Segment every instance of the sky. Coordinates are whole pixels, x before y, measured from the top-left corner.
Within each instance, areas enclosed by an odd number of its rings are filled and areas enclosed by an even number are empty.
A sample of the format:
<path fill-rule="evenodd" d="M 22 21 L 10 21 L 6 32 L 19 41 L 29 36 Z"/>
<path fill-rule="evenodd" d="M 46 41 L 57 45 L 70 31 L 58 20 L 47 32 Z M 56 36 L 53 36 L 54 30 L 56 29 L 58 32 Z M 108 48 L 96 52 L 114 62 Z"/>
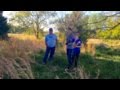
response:
<path fill-rule="evenodd" d="M 58 15 L 59 19 L 61 17 L 63 17 L 67 14 L 69 14 L 73 12 L 71 11 L 56 11 Z M 9 17 L 10 19 L 11 17 L 10 13 L 12 12 L 16 12 L 14 11 L 4 11 L 3 14 L 3 16 L 7 17 L 9 21 Z M 86 14 L 99 13 L 102 11 L 86 11 Z"/>
<path fill-rule="evenodd" d="M 61 17 L 63 17 L 67 14 L 69 14 L 73 12 L 71 11 L 56 11 L 58 15 L 59 19 Z M 10 13 L 15 11 L 4 11 L 3 14 L 3 16 L 7 17 L 9 22 L 9 18 L 11 18 L 11 17 Z M 45 28 L 47 29 L 51 27 L 54 29 L 57 29 L 55 25 L 53 24 L 49 24 L 48 27 Z M 100 13 L 100 11 L 87 11 L 87 14 L 98 13 Z"/>
<path fill-rule="evenodd" d="M 64 16 L 64 15 L 72 12 L 73 11 L 56 11 L 57 13 L 60 17 Z M 12 17 L 10 15 L 11 12 L 15 12 L 13 11 L 4 11 L 3 15 L 8 18 Z"/>
<path fill-rule="evenodd" d="M 67 14 L 68 14 L 72 12 L 73 11 L 56 11 L 58 15 L 58 17 L 64 17 L 66 13 Z M 8 22 L 11 17 L 10 13 L 15 11 L 4 11 L 3 14 L 3 16 L 7 18 L 8 20 Z M 54 28 L 52 29 L 57 29 L 55 25 L 54 24 L 50 24 L 44 29 L 47 29 L 51 27 Z M 56 31 L 57 31 L 58 30 L 56 30 Z"/>
<path fill-rule="evenodd" d="M 63 15 L 73 12 L 71 11 L 57 11 L 57 13 L 59 16 L 60 17 L 65 16 Z M 15 12 L 13 11 L 4 11 L 3 15 L 8 18 L 12 17 L 10 16 L 10 12 Z M 86 10 L 87 14 L 96 13 L 100 13 L 102 11 L 87 11 Z"/>

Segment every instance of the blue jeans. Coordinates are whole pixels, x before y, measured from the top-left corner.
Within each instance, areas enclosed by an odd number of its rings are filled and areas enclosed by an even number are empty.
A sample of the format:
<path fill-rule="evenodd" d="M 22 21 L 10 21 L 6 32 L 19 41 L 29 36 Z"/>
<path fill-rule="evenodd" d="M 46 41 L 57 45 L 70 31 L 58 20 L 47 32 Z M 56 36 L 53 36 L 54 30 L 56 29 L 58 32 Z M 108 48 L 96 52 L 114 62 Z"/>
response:
<path fill-rule="evenodd" d="M 52 60 L 55 52 L 55 47 L 47 47 L 46 50 L 45 55 L 43 61 L 45 63 L 47 63 L 48 56 L 49 56 L 49 60 Z"/>
<path fill-rule="evenodd" d="M 67 49 L 67 55 L 68 63 L 68 67 L 69 69 L 72 65 L 72 59 L 73 49 Z"/>

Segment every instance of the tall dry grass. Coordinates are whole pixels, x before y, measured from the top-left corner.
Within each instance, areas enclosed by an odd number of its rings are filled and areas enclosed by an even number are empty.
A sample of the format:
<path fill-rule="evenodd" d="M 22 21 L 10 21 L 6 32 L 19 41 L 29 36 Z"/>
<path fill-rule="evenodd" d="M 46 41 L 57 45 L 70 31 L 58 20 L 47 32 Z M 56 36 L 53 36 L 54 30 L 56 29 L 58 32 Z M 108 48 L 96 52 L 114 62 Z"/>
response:
<path fill-rule="evenodd" d="M 86 72 L 85 68 L 83 67 L 85 66 L 81 66 L 77 68 L 76 69 L 74 72 L 70 72 L 66 71 L 64 72 L 67 73 L 71 78 L 72 79 L 98 79 L 100 74 L 100 70 L 97 71 L 97 73 L 96 77 L 92 78 L 94 77 L 91 77 L 90 73 Z M 56 75 L 56 79 L 59 79 L 58 75 L 57 77 Z"/>
<path fill-rule="evenodd" d="M 32 79 L 34 78 L 31 67 L 31 63 L 35 63 L 33 59 L 32 61 L 31 55 L 34 53 L 36 53 L 40 51 L 41 50 L 41 46 L 40 41 L 35 39 L 36 38 L 31 39 L 27 37 L 23 36 L 21 36 L 25 38 L 23 39 L 22 40 L 20 36 L 19 35 L 19 39 L 13 36 L 12 35 L 9 41 L 0 41 L 0 78 L 2 79 L 6 78 L 5 79 L 9 78 L 7 79 L 19 79 L 23 78 L 24 79 Z"/>

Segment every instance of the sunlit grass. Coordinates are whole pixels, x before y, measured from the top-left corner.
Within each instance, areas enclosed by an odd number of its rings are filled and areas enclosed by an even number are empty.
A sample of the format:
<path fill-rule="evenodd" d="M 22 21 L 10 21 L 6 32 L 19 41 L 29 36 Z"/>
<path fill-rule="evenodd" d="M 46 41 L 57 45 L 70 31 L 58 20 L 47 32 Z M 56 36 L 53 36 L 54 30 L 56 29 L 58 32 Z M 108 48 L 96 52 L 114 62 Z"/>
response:
<path fill-rule="evenodd" d="M 91 78 L 95 79 L 100 78 L 106 79 L 113 78 L 120 78 L 120 51 L 118 46 L 120 45 L 119 41 L 115 40 L 116 41 L 113 40 L 107 41 L 95 39 L 89 39 L 87 45 L 88 43 L 87 48 L 88 52 L 86 54 L 84 51 L 84 46 L 82 46 L 82 52 L 79 61 L 78 71 L 69 73 L 65 71 L 66 65 L 67 67 L 66 49 L 65 45 L 58 45 L 58 47 L 56 49 L 55 58 L 53 62 L 52 63 L 48 62 L 47 66 L 43 65 L 42 64 L 42 60 L 45 52 L 45 48 L 44 37 L 40 39 L 36 39 L 34 35 L 18 34 L 9 34 L 10 40 L 8 41 L 0 41 L 0 78 L 20 78 L 18 79 L 23 78 L 30 79 L 28 78 L 47 79 L 87 79 Z M 100 45 L 100 47 L 96 48 L 96 45 Z M 64 41 L 58 40 L 61 42 L 63 42 Z"/>
<path fill-rule="evenodd" d="M 9 41 L 0 41 L 0 78 L 17 79 L 23 78 L 25 79 L 34 78 L 33 74 L 31 70 L 31 63 L 35 63 L 35 60 L 31 58 L 31 55 L 34 53 L 36 53 L 40 51 L 42 47 L 39 40 L 37 40 L 31 36 L 31 38 L 28 37 L 30 36 L 18 35 L 11 35 Z"/>

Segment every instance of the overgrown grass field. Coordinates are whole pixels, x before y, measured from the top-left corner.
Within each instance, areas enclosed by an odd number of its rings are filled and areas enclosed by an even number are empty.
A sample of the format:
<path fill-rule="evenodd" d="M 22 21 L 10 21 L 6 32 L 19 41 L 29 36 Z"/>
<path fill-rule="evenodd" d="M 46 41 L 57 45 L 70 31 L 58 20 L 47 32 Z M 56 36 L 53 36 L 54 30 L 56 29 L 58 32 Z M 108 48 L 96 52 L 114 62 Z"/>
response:
<path fill-rule="evenodd" d="M 84 47 L 82 47 L 81 55 L 80 56 L 79 61 L 79 65 L 77 70 L 73 72 L 67 72 L 65 69 L 67 65 L 67 60 L 65 51 L 65 47 L 60 46 L 60 45 L 57 47 L 54 59 L 52 62 L 48 62 L 47 65 L 42 65 L 42 61 L 45 51 L 45 47 L 43 39 L 39 40 L 37 40 L 34 36 L 30 35 L 18 34 L 9 34 L 10 38 L 10 41 L 0 41 L 0 78 L 3 79 L 24 79 L 22 78 L 29 79 L 120 79 L 120 41 L 114 40 L 105 40 L 91 39 L 87 41 L 89 42 L 88 44 L 87 53 L 84 52 Z"/>

